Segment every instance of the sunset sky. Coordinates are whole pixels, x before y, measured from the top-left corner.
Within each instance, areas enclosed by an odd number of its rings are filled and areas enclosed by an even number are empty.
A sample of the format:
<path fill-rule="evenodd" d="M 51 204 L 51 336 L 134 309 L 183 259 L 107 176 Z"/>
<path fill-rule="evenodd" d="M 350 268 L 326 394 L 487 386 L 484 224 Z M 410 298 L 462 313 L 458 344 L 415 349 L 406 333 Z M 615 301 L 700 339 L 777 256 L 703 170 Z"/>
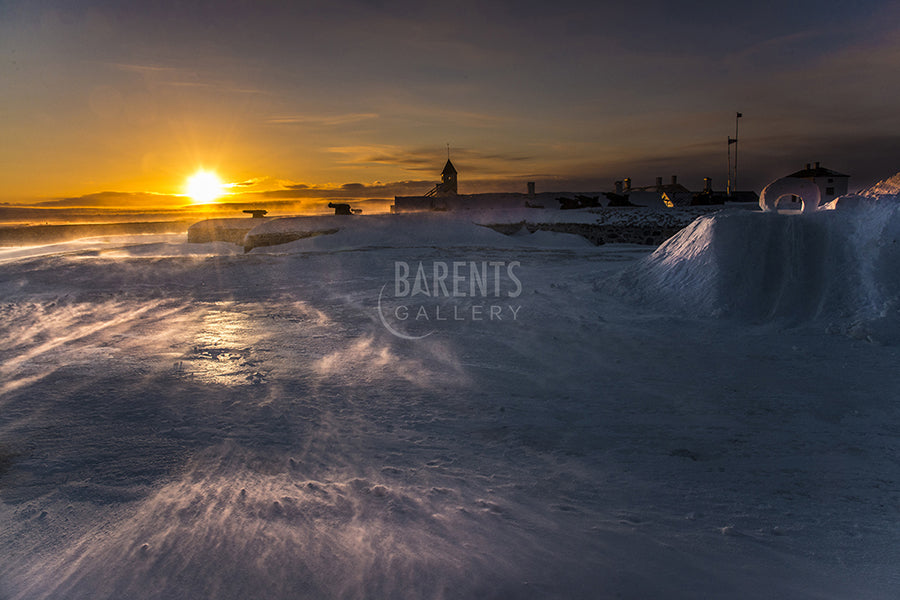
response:
<path fill-rule="evenodd" d="M 735 111 L 741 111 L 738 186 L 758 190 L 769 181 L 814 162 L 851 175 L 851 190 L 900 171 L 900 10 L 894 2 L 612 2 L 462 0 L 454 3 L 393 0 L 133 2 L 109 0 L 70 1 L 0 1 L 0 202 L 28 204 L 69 199 L 77 203 L 119 205 L 177 203 L 188 177 L 201 167 L 214 171 L 246 199 L 313 197 L 335 188 L 362 197 L 424 192 L 438 178 L 450 144 L 462 191 L 524 191 L 526 181 L 538 181 L 538 191 L 611 189 L 614 180 L 630 176 L 638 186 L 675 174 L 691 189 L 701 189 L 704 175 L 723 189 L 727 171 L 726 138 L 734 135 Z"/>

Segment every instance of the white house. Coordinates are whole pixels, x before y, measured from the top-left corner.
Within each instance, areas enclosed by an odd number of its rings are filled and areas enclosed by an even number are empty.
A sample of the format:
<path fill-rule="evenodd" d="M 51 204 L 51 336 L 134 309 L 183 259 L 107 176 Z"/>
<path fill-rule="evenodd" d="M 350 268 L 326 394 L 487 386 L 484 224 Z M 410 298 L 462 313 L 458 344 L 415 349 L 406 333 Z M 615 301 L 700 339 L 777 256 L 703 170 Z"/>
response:
<path fill-rule="evenodd" d="M 846 195 L 848 191 L 849 176 L 820 166 L 820 162 L 816 162 L 812 168 L 810 164 L 806 164 L 806 168 L 786 176 L 790 178 L 804 179 L 812 182 L 817 185 L 820 191 L 820 204 L 825 204 L 840 196 Z"/>

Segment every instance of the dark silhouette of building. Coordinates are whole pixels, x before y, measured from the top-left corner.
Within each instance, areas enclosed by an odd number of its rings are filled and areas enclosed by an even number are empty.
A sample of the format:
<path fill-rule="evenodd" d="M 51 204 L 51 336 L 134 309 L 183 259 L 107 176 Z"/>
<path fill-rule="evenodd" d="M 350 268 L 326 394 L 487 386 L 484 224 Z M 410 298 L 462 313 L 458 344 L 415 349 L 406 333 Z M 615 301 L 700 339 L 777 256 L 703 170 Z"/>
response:
<path fill-rule="evenodd" d="M 391 212 L 434 211 L 447 211 L 492 208 L 525 208 L 528 200 L 542 199 L 540 194 L 534 194 L 534 184 L 529 182 L 528 188 L 529 194 L 515 193 L 458 194 L 458 174 L 449 157 L 441 174 L 441 181 L 428 192 L 421 196 L 395 196 L 394 203 L 391 207 Z M 548 202 L 552 195 L 547 194 Z"/>
<path fill-rule="evenodd" d="M 426 197 L 433 197 L 456 196 L 458 192 L 457 170 L 453 165 L 449 158 L 448 159 L 441 174 L 441 182 L 436 184 L 434 188 L 425 194 Z"/>

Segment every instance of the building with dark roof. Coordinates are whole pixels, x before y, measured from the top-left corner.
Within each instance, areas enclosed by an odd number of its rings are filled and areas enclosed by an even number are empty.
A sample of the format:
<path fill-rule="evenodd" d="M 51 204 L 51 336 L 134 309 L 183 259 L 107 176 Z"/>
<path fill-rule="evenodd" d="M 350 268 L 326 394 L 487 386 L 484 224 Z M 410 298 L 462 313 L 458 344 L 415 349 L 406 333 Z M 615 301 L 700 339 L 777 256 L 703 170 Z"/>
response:
<path fill-rule="evenodd" d="M 452 162 L 448 159 L 441 173 L 441 181 L 437 184 L 423 196 L 395 196 L 394 203 L 391 207 L 391 212 L 432 211 L 458 210 L 492 208 L 522 208 L 526 206 L 529 199 L 535 199 L 538 195 L 533 194 L 533 185 L 529 185 L 529 194 L 515 193 L 458 194 L 458 173 Z"/>
<path fill-rule="evenodd" d="M 786 177 L 810 180 L 819 187 L 821 196 L 820 205 L 825 204 L 840 196 L 846 195 L 848 191 L 849 181 L 849 175 L 843 174 L 820 166 L 820 162 L 816 162 L 812 167 L 808 162 L 804 169 L 791 174 Z"/>
<path fill-rule="evenodd" d="M 616 182 L 616 193 L 627 196 L 630 204 L 637 206 L 657 207 L 672 206 L 669 202 L 689 204 L 691 192 L 681 184 L 677 182 L 677 176 L 673 175 L 670 183 L 664 185 L 662 177 L 657 177 L 655 185 L 638 187 L 632 186 L 630 177 L 624 180 L 624 187 L 620 186 L 620 182 Z"/>

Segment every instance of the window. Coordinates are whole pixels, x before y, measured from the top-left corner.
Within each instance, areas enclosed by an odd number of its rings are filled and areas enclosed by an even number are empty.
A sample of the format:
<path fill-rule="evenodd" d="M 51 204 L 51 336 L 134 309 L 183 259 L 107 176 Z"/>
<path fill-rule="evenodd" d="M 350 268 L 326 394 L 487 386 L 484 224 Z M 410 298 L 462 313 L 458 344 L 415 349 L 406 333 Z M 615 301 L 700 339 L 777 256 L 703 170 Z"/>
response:
<path fill-rule="evenodd" d="M 827 187 L 826 190 L 826 195 L 831 196 L 832 196 L 835 194 L 834 187 Z"/>

